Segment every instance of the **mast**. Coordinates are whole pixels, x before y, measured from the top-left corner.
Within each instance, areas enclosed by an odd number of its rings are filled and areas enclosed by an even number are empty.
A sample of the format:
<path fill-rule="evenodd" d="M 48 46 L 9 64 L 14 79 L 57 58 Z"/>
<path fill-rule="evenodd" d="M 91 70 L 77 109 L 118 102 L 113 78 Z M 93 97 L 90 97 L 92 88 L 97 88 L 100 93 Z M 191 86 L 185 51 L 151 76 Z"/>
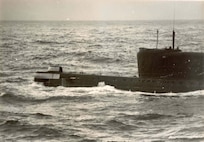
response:
<path fill-rule="evenodd" d="M 175 33 L 174 29 L 175 21 L 175 1 L 173 4 L 173 29 L 172 42 L 172 47 L 174 50 L 175 44 Z"/>
<path fill-rule="evenodd" d="M 157 28 L 157 39 L 156 50 L 158 47 L 158 36 L 159 32 Z"/>
<path fill-rule="evenodd" d="M 175 42 L 175 31 L 173 29 L 173 33 L 172 46 L 174 50 Z"/>

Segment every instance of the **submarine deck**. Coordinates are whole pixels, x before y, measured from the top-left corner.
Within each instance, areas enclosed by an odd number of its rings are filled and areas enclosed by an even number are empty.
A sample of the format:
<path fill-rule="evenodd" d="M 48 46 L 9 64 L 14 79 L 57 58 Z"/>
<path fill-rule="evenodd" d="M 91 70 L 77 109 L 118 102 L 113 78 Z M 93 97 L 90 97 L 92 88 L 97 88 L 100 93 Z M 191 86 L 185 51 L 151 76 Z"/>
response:
<path fill-rule="evenodd" d="M 97 86 L 101 83 L 102 84 L 113 86 L 117 89 L 124 90 L 132 91 L 153 92 L 163 93 L 168 92 L 186 92 L 191 91 L 200 90 L 204 88 L 204 81 L 202 77 L 200 80 L 187 79 L 189 80 L 180 79 L 178 80 L 173 79 L 153 78 L 149 78 L 127 77 L 114 76 L 94 75 L 85 74 L 69 73 L 64 73 L 66 72 L 61 73 L 39 72 L 38 71 L 35 77 L 35 81 L 39 82 L 43 82 L 45 86 L 51 86 L 78 87 L 92 87 Z"/>

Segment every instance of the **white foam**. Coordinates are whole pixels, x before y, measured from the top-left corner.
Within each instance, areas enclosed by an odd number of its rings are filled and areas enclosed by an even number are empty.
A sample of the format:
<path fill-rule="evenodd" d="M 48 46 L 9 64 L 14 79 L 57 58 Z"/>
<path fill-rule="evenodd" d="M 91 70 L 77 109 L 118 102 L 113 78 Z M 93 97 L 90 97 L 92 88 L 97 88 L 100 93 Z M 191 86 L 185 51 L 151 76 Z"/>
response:
<path fill-rule="evenodd" d="M 140 92 L 141 94 L 151 96 L 166 97 L 164 96 L 169 97 L 195 97 L 204 96 L 204 90 L 199 90 L 195 91 L 188 92 L 176 93 L 171 93 L 173 92 L 165 93 L 154 93 Z"/>

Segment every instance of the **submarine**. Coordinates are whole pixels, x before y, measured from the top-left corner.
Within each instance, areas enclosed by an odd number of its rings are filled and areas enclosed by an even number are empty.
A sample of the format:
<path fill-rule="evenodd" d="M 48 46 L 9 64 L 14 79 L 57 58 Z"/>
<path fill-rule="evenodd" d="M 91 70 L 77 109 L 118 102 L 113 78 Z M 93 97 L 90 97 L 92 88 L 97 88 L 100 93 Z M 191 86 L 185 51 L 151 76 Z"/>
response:
<path fill-rule="evenodd" d="M 175 32 L 173 29 L 172 42 L 172 47 L 160 49 L 156 48 L 152 49 L 144 48 L 140 48 L 137 54 L 138 72 L 138 77 L 107 76 L 103 75 L 88 74 L 80 73 L 75 73 L 63 72 L 63 68 L 59 66 L 55 66 L 49 67 L 47 71 L 37 71 L 34 77 L 34 81 L 43 83 L 43 85 L 53 87 L 61 86 L 68 87 L 92 87 L 97 86 L 101 84 L 109 85 L 121 90 L 136 91 L 155 93 L 166 93 L 173 92 L 171 93 L 186 92 L 200 90 L 204 90 L 204 53 L 198 52 L 184 52 L 177 47 L 175 49 Z M 157 46 L 158 44 L 158 29 L 157 31 Z"/>

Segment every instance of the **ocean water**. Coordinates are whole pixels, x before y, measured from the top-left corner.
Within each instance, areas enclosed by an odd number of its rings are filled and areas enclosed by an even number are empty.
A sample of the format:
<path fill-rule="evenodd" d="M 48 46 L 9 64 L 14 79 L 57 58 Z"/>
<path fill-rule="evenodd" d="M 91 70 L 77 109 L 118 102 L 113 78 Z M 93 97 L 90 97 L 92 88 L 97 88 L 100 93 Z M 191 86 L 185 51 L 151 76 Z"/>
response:
<path fill-rule="evenodd" d="M 204 141 L 204 90 L 184 93 L 169 93 L 157 94 L 138 92 L 124 91 L 116 89 L 114 87 L 105 85 L 96 87 L 84 88 L 46 87 L 33 81 L 33 76 L 36 71 L 45 71 L 49 65 L 61 65 L 66 72 L 71 72 L 123 76 L 138 76 L 137 67 L 137 53 L 141 47 L 146 48 L 156 48 L 156 30 L 159 29 L 159 48 L 169 47 L 171 45 L 172 21 L 105 21 L 51 22 L 46 22 L 0 22 L 0 121 L 0 141 L 5 142 L 28 142 L 26 141 L 37 142 L 45 141 L 50 142 L 62 142 L 75 141 L 79 142 L 110 141 L 153 141 L 157 142 Z M 185 51 L 204 52 L 204 21 L 176 21 L 175 25 L 176 37 L 176 46 Z"/>

